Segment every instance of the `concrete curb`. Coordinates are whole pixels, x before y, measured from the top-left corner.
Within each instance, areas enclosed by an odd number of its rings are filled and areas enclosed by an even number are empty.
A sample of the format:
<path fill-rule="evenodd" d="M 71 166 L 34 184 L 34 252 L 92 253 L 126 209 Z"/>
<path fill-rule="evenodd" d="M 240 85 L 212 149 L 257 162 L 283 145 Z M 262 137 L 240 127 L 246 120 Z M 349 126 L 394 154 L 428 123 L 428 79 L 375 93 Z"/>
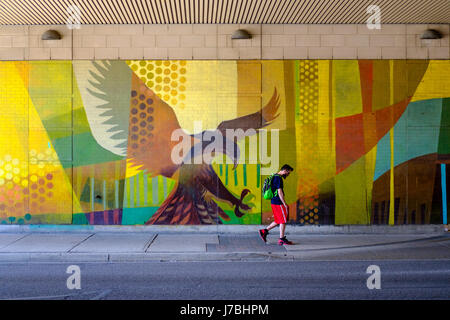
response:
<path fill-rule="evenodd" d="M 122 232 L 135 233 L 139 232 L 158 233 L 210 233 L 214 234 L 227 233 L 252 233 L 266 226 L 263 225 L 220 225 L 206 226 L 202 225 L 194 226 L 177 225 L 157 226 L 103 226 L 69 225 L 0 225 L 0 232 L 8 233 L 9 232 L 21 233 L 36 232 L 44 233 L 67 232 L 91 232 L 95 233 L 102 232 Z M 444 234 L 446 230 L 444 225 L 398 225 L 394 226 L 384 225 L 351 225 L 333 226 L 335 225 L 313 226 L 288 225 L 286 228 L 286 234 Z"/>
<path fill-rule="evenodd" d="M 65 263 L 69 264 L 88 263 L 128 263 L 161 262 L 244 262 L 267 262 L 290 261 L 325 261 L 354 260 L 356 258 L 336 257 L 330 258 L 329 252 L 336 254 L 335 250 L 328 250 L 320 252 L 270 253 L 247 253 L 243 252 L 235 253 L 206 253 L 202 254 L 194 253 L 183 253 L 177 254 L 173 253 L 165 254 L 137 254 L 105 253 L 85 254 L 63 253 L 24 253 L 20 254 L 16 253 L 0 254 L 0 264 L 5 263 Z M 374 255 L 369 257 L 365 256 L 361 257 L 355 260 L 361 261 L 396 260 L 411 260 L 411 258 L 406 256 L 384 258 Z M 414 257 L 413 260 L 442 260 L 442 258 L 434 256 L 432 257 Z M 450 261 L 447 257 L 443 259 Z"/>
<path fill-rule="evenodd" d="M 74 263 L 79 262 L 108 262 L 108 253 L 83 254 L 61 253 L 2 253 L 0 256 L 0 263 L 13 262 L 21 262 L 28 263 L 43 262 L 47 263 L 60 262 Z"/>
<path fill-rule="evenodd" d="M 197 261 L 252 261 L 271 260 L 288 259 L 288 254 L 256 253 L 244 253 L 246 252 L 232 253 L 229 252 L 225 253 L 154 253 L 150 254 L 146 253 L 59 253 L 0 253 L 0 263 L 79 263 L 110 262 L 148 262 L 152 261 L 161 262 L 169 262 L 176 261 L 180 262 Z"/>

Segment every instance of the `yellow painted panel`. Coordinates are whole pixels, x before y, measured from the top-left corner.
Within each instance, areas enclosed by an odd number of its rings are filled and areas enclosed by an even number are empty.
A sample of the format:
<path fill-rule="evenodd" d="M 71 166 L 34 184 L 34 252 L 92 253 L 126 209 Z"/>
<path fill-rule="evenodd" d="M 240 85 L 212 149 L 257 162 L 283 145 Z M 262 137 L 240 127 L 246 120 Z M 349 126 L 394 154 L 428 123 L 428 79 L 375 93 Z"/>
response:
<path fill-rule="evenodd" d="M 360 83 L 359 66 L 357 60 L 333 60 L 333 74 L 335 78 L 336 112 L 336 117 L 343 117 L 355 114 L 361 113 L 363 109 L 362 108 L 361 87 Z"/>
<path fill-rule="evenodd" d="M 431 60 L 427 69 L 420 83 L 417 88 L 411 101 L 413 102 L 415 101 L 439 98 L 446 97 L 450 97 L 450 91 L 449 93 L 450 83 L 450 61 L 446 60 Z"/>

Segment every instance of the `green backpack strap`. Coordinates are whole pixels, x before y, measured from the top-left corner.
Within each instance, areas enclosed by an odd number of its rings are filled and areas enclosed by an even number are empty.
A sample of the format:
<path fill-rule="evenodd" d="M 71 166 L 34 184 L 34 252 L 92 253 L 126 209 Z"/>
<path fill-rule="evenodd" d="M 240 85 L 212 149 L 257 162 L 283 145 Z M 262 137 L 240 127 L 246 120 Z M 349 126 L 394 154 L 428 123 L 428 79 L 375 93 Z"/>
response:
<path fill-rule="evenodd" d="M 270 182 L 271 184 L 271 189 L 272 187 L 272 182 L 273 178 L 275 175 L 280 176 L 276 173 L 275 172 L 272 176 L 272 178 Z M 273 194 L 273 198 L 274 197 L 278 195 L 278 190 L 277 188 Z"/>

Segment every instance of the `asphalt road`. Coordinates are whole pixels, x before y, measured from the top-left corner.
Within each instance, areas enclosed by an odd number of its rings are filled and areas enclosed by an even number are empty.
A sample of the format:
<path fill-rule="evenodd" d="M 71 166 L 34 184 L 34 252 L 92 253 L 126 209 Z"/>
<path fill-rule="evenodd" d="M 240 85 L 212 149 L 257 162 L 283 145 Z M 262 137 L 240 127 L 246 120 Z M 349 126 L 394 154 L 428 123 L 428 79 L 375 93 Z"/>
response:
<path fill-rule="evenodd" d="M 142 299 L 231 300 L 286 300 L 309 299 L 450 299 L 450 260 L 436 260 L 416 261 L 408 260 L 394 261 L 385 260 L 381 261 L 368 261 L 240 262 L 159 262 L 137 263 L 79 263 L 81 289 L 67 289 L 67 279 L 75 274 L 65 272 L 70 264 L 14 264 L 8 263 L 0 264 L 0 299 L 128 299 L 138 300 Z M 377 265 L 380 269 L 380 289 L 367 289 L 367 279 L 372 275 L 366 272 L 369 265 Z"/>

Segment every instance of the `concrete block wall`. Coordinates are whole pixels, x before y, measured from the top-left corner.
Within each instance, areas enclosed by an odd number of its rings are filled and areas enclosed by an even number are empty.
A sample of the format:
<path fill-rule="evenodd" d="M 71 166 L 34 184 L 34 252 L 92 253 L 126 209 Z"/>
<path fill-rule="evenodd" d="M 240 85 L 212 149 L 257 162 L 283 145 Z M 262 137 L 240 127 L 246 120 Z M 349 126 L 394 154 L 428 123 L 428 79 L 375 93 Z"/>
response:
<path fill-rule="evenodd" d="M 450 59 L 449 24 L 433 25 L 417 24 L 382 25 L 381 29 L 370 30 L 364 25 L 265 25 L 255 24 L 249 25 L 185 24 L 183 25 L 82 25 L 80 29 L 70 29 L 63 25 L 29 26 L 0 26 L 0 60 L 35 60 L 122 59 L 184 59 L 188 60 L 261 59 Z M 428 28 L 438 29 L 444 36 L 441 40 L 421 40 L 420 35 Z M 40 37 L 48 29 L 58 30 L 63 36 L 62 40 L 41 41 Z M 238 29 L 245 29 L 253 35 L 251 40 L 231 40 L 231 34 Z"/>

